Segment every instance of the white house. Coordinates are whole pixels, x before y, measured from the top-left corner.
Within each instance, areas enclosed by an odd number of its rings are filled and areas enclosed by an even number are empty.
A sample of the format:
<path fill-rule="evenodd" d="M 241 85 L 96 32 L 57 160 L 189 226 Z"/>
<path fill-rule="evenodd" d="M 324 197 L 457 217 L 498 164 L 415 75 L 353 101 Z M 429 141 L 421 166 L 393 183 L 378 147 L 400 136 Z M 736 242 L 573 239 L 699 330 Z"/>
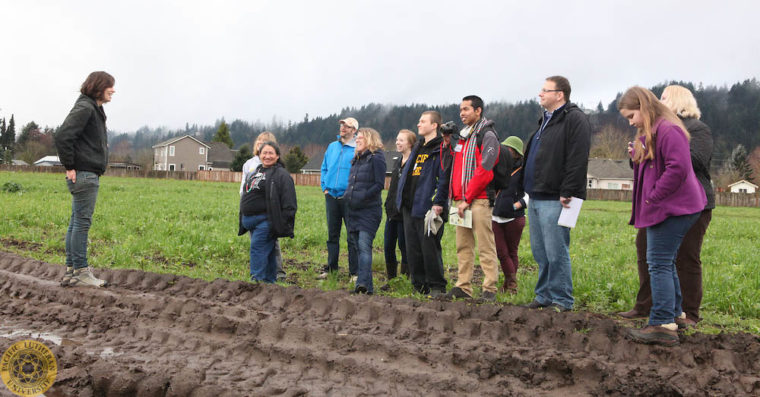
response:
<path fill-rule="evenodd" d="M 587 188 L 592 189 L 627 190 L 632 190 L 633 184 L 633 172 L 628 160 L 619 160 L 592 158 L 588 161 L 587 180 Z"/>
<path fill-rule="evenodd" d="M 735 193 L 747 193 L 752 194 L 757 191 L 758 186 L 745 180 L 741 180 L 732 184 L 728 185 L 730 192 Z"/>
<path fill-rule="evenodd" d="M 58 156 L 46 156 L 34 162 L 35 167 L 36 166 L 61 166 L 62 164 L 60 161 Z"/>

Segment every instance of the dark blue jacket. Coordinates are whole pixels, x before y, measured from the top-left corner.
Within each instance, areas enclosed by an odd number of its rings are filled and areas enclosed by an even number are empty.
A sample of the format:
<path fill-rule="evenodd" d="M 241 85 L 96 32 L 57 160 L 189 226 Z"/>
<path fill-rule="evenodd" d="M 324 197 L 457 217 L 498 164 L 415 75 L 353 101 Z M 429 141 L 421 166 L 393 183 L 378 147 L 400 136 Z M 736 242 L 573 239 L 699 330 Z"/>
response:
<path fill-rule="evenodd" d="M 504 218 L 518 218 L 524 216 L 527 206 L 524 200 L 524 190 L 521 181 L 523 169 L 522 158 L 514 162 L 509 185 L 507 189 L 500 191 L 495 201 L 493 211 L 493 215 Z M 513 205 L 517 202 L 521 202 L 521 209 L 515 211 Z"/>
<path fill-rule="evenodd" d="M 348 202 L 348 218 L 347 227 L 349 232 L 357 231 L 376 232 L 382 219 L 382 202 L 381 193 L 385 185 L 386 164 L 383 150 L 378 150 L 374 152 L 366 151 L 356 155 L 352 161 L 348 182 L 348 186 L 343 197 Z"/>
<path fill-rule="evenodd" d="M 440 217 L 446 218 L 448 214 L 448 199 L 450 176 L 452 159 L 449 150 L 444 150 L 441 156 L 441 149 L 442 137 L 438 136 L 426 144 L 421 140 L 415 144 L 400 176 L 397 189 L 396 198 L 397 208 L 402 208 L 403 191 L 411 168 L 415 166 L 419 154 L 428 155 L 422 164 L 419 178 L 417 182 L 416 189 L 412 194 L 413 199 L 411 215 L 416 218 L 423 218 L 433 205 L 441 205 L 444 209 Z"/>

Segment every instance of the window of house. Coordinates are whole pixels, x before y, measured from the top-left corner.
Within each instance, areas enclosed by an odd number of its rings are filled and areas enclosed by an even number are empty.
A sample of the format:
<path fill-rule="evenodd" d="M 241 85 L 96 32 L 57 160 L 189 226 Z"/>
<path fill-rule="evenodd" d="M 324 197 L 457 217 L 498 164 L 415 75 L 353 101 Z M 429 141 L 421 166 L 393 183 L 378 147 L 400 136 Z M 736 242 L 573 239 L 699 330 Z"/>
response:
<path fill-rule="evenodd" d="M 199 165 L 199 170 L 205 170 L 205 166 L 203 165 Z"/>
<path fill-rule="evenodd" d="M 175 164 L 169 164 L 169 171 L 174 171 L 175 169 Z"/>
<path fill-rule="evenodd" d="M 201 146 L 200 148 L 199 146 L 199 153 L 200 155 L 204 155 L 205 153 L 205 148 Z"/>
<path fill-rule="evenodd" d="M 748 193 L 748 190 L 745 188 L 740 188 L 739 191 L 741 193 Z"/>
<path fill-rule="evenodd" d="M 169 146 L 169 156 L 175 156 L 175 146 Z"/>
<path fill-rule="evenodd" d="M 593 182 L 590 178 L 588 181 L 588 188 L 592 188 L 593 184 Z"/>
<path fill-rule="evenodd" d="M 607 189 L 619 189 L 619 184 L 617 183 L 607 183 Z"/>

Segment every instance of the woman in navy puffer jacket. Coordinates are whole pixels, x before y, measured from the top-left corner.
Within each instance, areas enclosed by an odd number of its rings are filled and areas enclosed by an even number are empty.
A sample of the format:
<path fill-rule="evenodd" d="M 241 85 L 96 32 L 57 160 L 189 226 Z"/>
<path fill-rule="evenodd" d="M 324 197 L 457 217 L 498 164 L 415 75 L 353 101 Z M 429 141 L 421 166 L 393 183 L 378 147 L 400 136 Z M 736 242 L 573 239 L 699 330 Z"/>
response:
<path fill-rule="evenodd" d="M 382 202 L 381 193 L 385 184 L 386 165 L 380 134 L 372 128 L 362 128 L 357 131 L 355 156 L 352 162 L 347 189 L 343 197 L 348 203 L 348 232 L 353 234 L 358 246 L 358 273 L 354 293 L 373 294 L 372 271 L 372 243 L 382 218 Z"/>

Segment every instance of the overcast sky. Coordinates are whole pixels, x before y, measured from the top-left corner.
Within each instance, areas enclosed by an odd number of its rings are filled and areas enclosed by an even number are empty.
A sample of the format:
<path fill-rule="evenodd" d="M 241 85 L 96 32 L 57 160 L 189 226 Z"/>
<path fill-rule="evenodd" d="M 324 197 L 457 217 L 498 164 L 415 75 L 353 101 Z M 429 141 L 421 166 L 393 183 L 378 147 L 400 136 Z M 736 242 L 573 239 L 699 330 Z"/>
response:
<path fill-rule="evenodd" d="M 437 104 L 458 103 L 463 95 L 478 94 L 487 102 L 498 100 L 513 102 L 535 98 L 546 76 L 560 73 L 571 80 L 573 101 L 592 109 L 601 100 L 605 105 L 630 85 L 648 86 L 674 79 L 721 86 L 760 75 L 760 33 L 757 16 L 760 11 L 759 1 L 611 1 L 505 1 L 360 1 L 208 1 L 62 1 L 0 0 L 0 118 L 14 113 L 19 126 L 33 120 L 43 126 L 57 126 L 62 122 L 77 97 L 79 87 L 89 72 L 103 69 L 116 77 L 116 93 L 107 108 L 109 129 L 127 133 L 143 126 L 181 128 L 187 123 L 212 124 L 219 118 L 269 122 L 273 119 L 301 121 L 305 115 L 325 116 L 347 107 L 371 103 L 403 104 L 418 103 Z"/>

